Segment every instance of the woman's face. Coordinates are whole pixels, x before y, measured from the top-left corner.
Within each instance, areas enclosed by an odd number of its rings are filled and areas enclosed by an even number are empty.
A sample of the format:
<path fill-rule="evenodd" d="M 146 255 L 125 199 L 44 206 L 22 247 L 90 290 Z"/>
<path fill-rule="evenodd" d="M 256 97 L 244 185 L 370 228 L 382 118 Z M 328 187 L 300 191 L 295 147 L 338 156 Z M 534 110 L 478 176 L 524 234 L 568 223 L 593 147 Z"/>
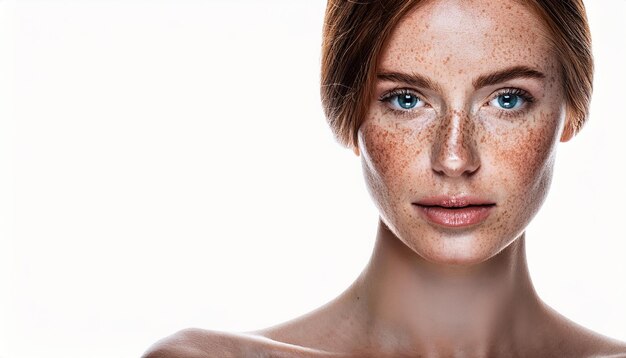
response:
<path fill-rule="evenodd" d="M 562 134 L 565 117 L 565 101 L 557 59 L 545 38 L 543 23 L 530 9 L 516 2 L 470 1 L 444 1 L 429 1 L 417 7 L 398 23 L 379 56 L 374 94 L 366 116 L 358 131 L 358 147 L 368 188 L 384 222 L 397 237 L 419 255 L 431 262 L 461 264 L 479 263 L 497 254 L 520 235 L 542 204 L 551 181 L 556 145 Z"/>

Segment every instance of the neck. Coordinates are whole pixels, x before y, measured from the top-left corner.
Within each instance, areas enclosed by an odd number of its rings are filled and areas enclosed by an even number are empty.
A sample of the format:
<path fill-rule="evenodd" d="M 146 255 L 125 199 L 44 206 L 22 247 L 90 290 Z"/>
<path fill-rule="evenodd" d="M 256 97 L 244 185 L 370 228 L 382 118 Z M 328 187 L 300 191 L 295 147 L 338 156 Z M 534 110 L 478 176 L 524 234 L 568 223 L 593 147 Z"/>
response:
<path fill-rule="evenodd" d="M 520 332 L 529 332 L 528 325 L 539 315 L 541 303 L 532 285 L 527 267 L 523 234 L 498 254 L 483 262 L 470 266 L 439 265 L 425 260 L 409 248 L 382 223 L 380 221 L 374 251 L 369 263 L 355 284 L 353 292 L 366 308 L 368 320 L 368 340 L 382 350 L 401 347 L 413 353 L 417 352 L 430 356 L 454 354 L 459 351 L 481 355 L 490 354 L 516 346 L 529 337 L 519 337 Z"/>

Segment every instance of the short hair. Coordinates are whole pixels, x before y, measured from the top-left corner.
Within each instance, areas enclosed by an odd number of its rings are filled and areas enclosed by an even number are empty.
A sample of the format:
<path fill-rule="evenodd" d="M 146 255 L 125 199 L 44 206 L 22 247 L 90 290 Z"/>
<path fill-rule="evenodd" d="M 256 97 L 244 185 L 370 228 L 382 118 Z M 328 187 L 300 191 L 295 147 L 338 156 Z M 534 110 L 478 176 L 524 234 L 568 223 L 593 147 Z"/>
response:
<path fill-rule="evenodd" d="M 367 112 L 373 89 L 373 85 L 378 57 L 384 43 L 400 19 L 423 0 L 328 0 L 324 19 L 321 64 L 321 100 L 326 118 L 338 142 L 347 147 L 357 146 L 357 131 Z M 559 60 L 565 94 L 567 123 L 565 130 L 574 135 L 580 131 L 588 116 L 593 84 L 593 59 L 591 47 L 591 37 L 585 10 L 582 0 L 515 0 L 531 8 L 543 21 L 548 31 L 548 40 Z"/>

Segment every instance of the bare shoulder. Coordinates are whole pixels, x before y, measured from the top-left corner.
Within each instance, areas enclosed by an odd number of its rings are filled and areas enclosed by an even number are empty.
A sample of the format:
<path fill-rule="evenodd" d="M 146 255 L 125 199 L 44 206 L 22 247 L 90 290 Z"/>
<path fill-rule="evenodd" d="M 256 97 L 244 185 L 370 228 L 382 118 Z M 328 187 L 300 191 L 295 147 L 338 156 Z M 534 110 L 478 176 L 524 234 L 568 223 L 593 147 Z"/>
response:
<path fill-rule="evenodd" d="M 567 340 L 564 340 L 568 346 L 575 349 L 574 352 L 580 352 L 579 356 L 591 358 L 626 358 L 626 343 L 604 335 L 575 323 L 569 325 L 567 332 L 569 337 Z"/>
<path fill-rule="evenodd" d="M 591 334 L 595 337 L 592 340 L 591 346 L 593 347 L 592 354 L 590 354 L 590 358 L 626 358 L 626 342 L 619 341 L 615 339 L 594 332 Z"/>
<path fill-rule="evenodd" d="M 278 358 L 305 357 L 313 358 L 332 357 L 347 357 L 344 355 L 328 352 L 290 344 L 273 340 L 263 336 L 246 333 L 238 333 L 188 328 L 160 340 L 151 346 L 141 358 L 207 358 L 218 357 L 222 358 L 247 357 L 254 357 L 263 358 L 267 357 Z"/>
<path fill-rule="evenodd" d="M 181 357 L 190 358 L 226 357 L 240 357 L 245 353 L 246 347 L 249 343 L 246 339 L 235 334 L 217 331 L 206 330 L 195 328 L 189 328 L 177 332 L 160 340 L 151 346 L 145 354 L 141 358 L 177 358 Z"/>
<path fill-rule="evenodd" d="M 551 339 L 547 340 L 552 344 L 551 351 L 562 353 L 560 356 L 595 358 L 626 358 L 626 342 L 615 339 L 600 333 L 582 325 L 563 315 L 547 304 L 543 304 L 547 314 L 550 318 L 545 324 L 541 334 Z"/>
<path fill-rule="evenodd" d="M 560 342 L 565 345 L 564 350 L 568 355 L 589 358 L 626 358 L 626 343 L 609 337 L 576 324 L 575 326 L 570 328 L 568 332 L 568 337 Z"/>

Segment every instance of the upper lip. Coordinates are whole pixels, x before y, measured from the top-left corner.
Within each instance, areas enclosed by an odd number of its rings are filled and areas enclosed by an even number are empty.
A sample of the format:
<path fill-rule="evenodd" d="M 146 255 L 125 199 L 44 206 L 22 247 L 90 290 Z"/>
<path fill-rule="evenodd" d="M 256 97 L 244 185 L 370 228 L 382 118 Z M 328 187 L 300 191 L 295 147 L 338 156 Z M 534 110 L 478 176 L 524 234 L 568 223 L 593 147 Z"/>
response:
<path fill-rule="evenodd" d="M 422 206 L 435 206 L 455 208 L 458 207 L 474 206 L 483 205 L 495 205 L 495 202 L 489 200 L 478 196 L 470 195 L 459 195 L 455 196 L 445 195 L 438 195 L 424 198 L 414 204 Z"/>

